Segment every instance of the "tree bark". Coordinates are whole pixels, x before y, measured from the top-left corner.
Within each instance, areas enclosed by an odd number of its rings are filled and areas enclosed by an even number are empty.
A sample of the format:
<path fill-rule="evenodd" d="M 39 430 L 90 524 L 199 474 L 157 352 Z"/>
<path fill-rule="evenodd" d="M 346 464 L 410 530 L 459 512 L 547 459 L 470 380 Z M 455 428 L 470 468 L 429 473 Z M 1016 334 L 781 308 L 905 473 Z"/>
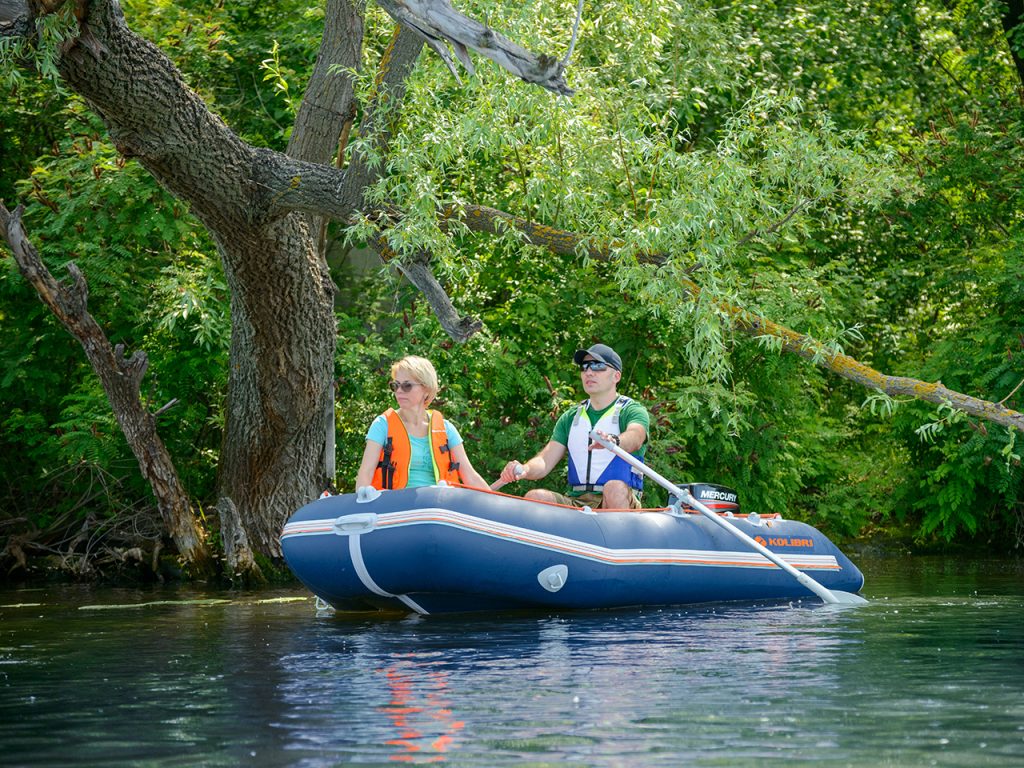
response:
<path fill-rule="evenodd" d="M 26 0 L 0 0 L 0 31 L 9 35 L 24 35 L 28 29 L 29 9 Z"/>
<path fill-rule="evenodd" d="M 192 212 L 208 227 L 219 249 L 231 293 L 232 330 L 225 429 L 219 471 L 219 498 L 229 500 L 238 513 L 245 538 L 237 551 L 252 550 L 279 557 L 279 533 L 288 514 L 304 500 L 315 498 L 328 481 L 324 474 L 326 400 L 332 378 L 335 335 L 332 287 L 326 265 L 317 250 L 312 220 L 303 214 L 267 215 L 265 191 L 258 182 L 275 156 L 247 146 L 208 110 L 158 48 L 128 30 L 117 5 L 109 0 L 96 0 L 88 5 L 89 46 L 74 43 L 59 60 L 60 75 L 101 115 L 116 146 L 124 155 L 136 158 L 164 186 L 191 205 Z M 313 155 L 328 139 L 295 140 L 297 151 Z M 231 571 L 245 573 L 256 564 L 228 561 Z M 344 102 L 344 86 L 332 98 Z"/>
<path fill-rule="evenodd" d="M 114 348 L 87 309 L 88 292 L 85 278 L 74 263 L 67 264 L 73 282 L 69 287 L 57 281 L 43 263 L 37 251 L 28 240 L 21 223 L 22 210 L 20 206 L 11 214 L 0 201 L 0 233 L 11 249 L 20 272 L 36 290 L 42 300 L 73 336 L 79 340 L 93 369 L 100 380 L 117 421 L 138 463 L 143 476 L 151 486 L 166 530 L 192 574 L 201 577 L 213 575 L 213 562 L 202 531 L 193 512 L 187 492 L 181 483 L 169 453 L 156 431 L 156 419 L 143 406 L 140 395 L 141 381 L 149 364 L 145 353 L 138 351 L 126 359 L 122 345 Z"/>
<path fill-rule="evenodd" d="M 339 142 L 354 120 L 356 111 L 353 81 L 347 70 L 359 70 L 362 50 L 364 3 L 350 0 L 328 0 L 325 10 L 325 24 L 315 66 L 303 98 L 289 141 L 287 155 L 305 161 L 329 166 L 335 158 L 341 160 Z M 333 489 L 336 469 L 335 417 L 335 391 L 333 385 L 324 389 L 324 421 L 323 474 L 325 487 Z M 316 233 L 316 248 L 319 259 L 326 263 L 326 246 L 327 218 L 317 215 L 309 221 L 310 230 Z M 337 288 L 331 285 L 332 297 Z"/>

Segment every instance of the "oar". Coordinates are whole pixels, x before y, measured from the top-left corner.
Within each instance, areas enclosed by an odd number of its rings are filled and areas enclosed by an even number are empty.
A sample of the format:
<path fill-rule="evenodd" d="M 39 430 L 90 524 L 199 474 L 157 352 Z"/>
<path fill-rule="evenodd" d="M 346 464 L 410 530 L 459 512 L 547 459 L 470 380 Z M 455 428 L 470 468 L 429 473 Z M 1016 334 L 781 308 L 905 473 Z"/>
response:
<path fill-rule="evenodd" d="M 858 604 L 867 602 L 863 597 L 849 592 L 829 590 L 811 577 L 795 568 L 773 552 L 742 531 L 731 525 L 693 497 L 689 490 L 678 487 L 611 441 L 600 436 L 596 430 L 590 433 L 591 439 L 614 453 L 642 473 L 649 477 L 678 498 L 694 508 L 717 525 L 738 538 L 792 576 L 802 585 L 820 597 L 824 602 L 833 604 L 842 603 Z"/>

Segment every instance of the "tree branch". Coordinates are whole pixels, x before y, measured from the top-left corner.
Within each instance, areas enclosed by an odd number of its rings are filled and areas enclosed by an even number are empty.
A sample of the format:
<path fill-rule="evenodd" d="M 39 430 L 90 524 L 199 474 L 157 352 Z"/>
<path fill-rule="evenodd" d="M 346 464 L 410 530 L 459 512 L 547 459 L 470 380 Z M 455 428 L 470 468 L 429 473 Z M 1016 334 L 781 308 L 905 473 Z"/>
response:
<path fill-rule="evenodd" d="M 474 205 L 449 206 L 441 212 L 442 228 L 450 228 L 449 222 L 457 222 L 471 231 L 500 235 L 510 231 L 517 233 L 528 244 L 545 248 L 554 253 L 566 255 L 586 256 L 595 260 L 610 261 L 616 251 L 624 245 L 623 241 L 613 240 L 601 245 L 594 237 L 551 227 L 486 206 Z M 663 253 L 642 253 L 637 256 L 638 262 L 658 265 L 665 263 L 670 255 Z"/>
<path fill-rule="evenodd" d="M 472 75 L 474 70 L 466 48 L 471 49 L 490 59 L 504 69 L 526 81 L 563 95 L 571 95 L 574 91 L 566 84 L 563 76 L 565 65 L 552 56 L 534 54 L 483 24 L 456 11 L 447 0 L 378 0 L 378 5 L 401 24 L 419 33 L 430 47 L 440 56 L 457 80 L 457 71 L 443 42 L 450 43 L 456 56 Z"/>
<path fill-rule="evenodd" d="M 812 337 L 793 331 L 747 310 L 719 301 L 716 305 L 724 315 L 730 318 L 737 329 L 753 337 L 769 336 L 781 340 L 783 349 L 810 361 L 840 376 L 870 389 L 878 389 L 889 395 L 904 395 L 935 404 L 949 403 L 952 407 L 974 416 L 1011 428 L 1024 430 L 1024 414 L 996 403 L 950 390 L 939 382 L 931 383 L 911 378 L 884 374 L 844 354 L 833 352 Z M 466 206 L 458 210 L 450 208 L 442 213 L 444 218 L 458 220 L 472 231 L 500 233 L 507 228 L 522 234 L 526 242 L 547 248 L 556 253 L 578 256 L 582 253 L 594 260 L 610 262 L 615 259 L 615 243 L 603 247 L 594 244 L 593 238 L 533 223 L 497 210 L 479 206 Z M 682 277 L 682 284 L 693 301 L 698 298 L 702 290 L 698 284 Z M 655 264 L 664 263 L 666 254 L 642 254 L 637 261 Z"/>
<path fill-rule="evenodd" d="M 783 226 L 794 217 L 799 210 L 808 202 L 801 198 L 794 204 L 783 218 L 775 222 L 765 230 L 757 229 L 752 230 L 740 240 L 737 243 L 736 248 L 741 247 L 755 238 L 761 237 L 773 233 Z"/>
<path fill-rule="evenodd" d="M 287 155 L 306 161 L 329 165 L 336 153 L 339 138 L 346 122 L 354 118 L 355 108 L 353 81 L 349 70 L 358 70 L 361 59 L 364 24 L 362 18 L 365 2 L 349 0 L 328 0 L 325 12 L 325 23 L 315 65 L 298 111 L 288 145 Z"/>
<path fill-rule="evenodd" d="M 297 212 L 326 216 L 344 222 L 361 206 L 365 189 L 380 177 L 380 166 L 372 163 L 366 152 L 356 152 L 347 168 L 342 170 L 328 165 L 295 159 L 267 149 L 256 149 L 253 163 L 253 179 L 259 191 L 259 200 L 252 210 L 254 216 L 271 219 Z M 407 80 L 423 47 L 421 35 L 397 25 L 395 32 L 379 63 L 374 94 L 366 108 L 360 130 L 361 136 L 373 139 L 374 154 L 386 155 L 390 138 L 406 91 Z"/>
<path fill-rule="evenodd" d="M 971 396 L 949 389 L 940 382 L 931 383 L 908 377 L 894 376 L 882 373 L 845 354 L 833 352 L 817 340 L 786 328 L 743 309 L 720 303 L 720 308 L 734 319 L 736 327 L 753 337 L 768 336 L 782 340 L 783 349 L 810 361 L 840 376 L 870 389 L 877 389 L 891 396 L 910 396 L 923 401 L 935 404 L 947 403 L 958 410 L 1003 426 L 1024 430 L 1024 414 L 996 403 Z M 695 296 L 701 289 L 691 283 Z"/>
<path fill-rule="evenodd" d="M 101 383 L 124 435 L 154 493 L 167 533 L 173 538 L 182 557 L 200 574 L 212 574 L 213 563 L 186 493 L 175 470 L 172 459 L 156 432 L 154 417 L 146 411 L 141 402 L 140 385 L 148 363 L 145 353 L 138 351 L 126 360 L 123 345 L 113 347 L 87 309 L 88 289 L 83 275 L 74 263 L 67 264 L 73 285 L 64 285 L 53 277 L 28 239 L 20 220 L 24 209 L 20 206 L 11 214 L 0 201 L 0 235 L 10 248 L 21 273 L 36 290 L 41 299 L 74 337 L 78 339 Z"/>
<path fill-rule="evenodd" d="M 400 117 L 408 80 L 423 47 L 423 39 L 419 34 L 400 25 L 396 25 L 393 35 L 379 62 L 375 80 L 375 89 L 365 109 L 365 115 L 359 130 L 362 137 L 372 141 L 373 154 L 384 156 L 388 155 L 390 139 Z M 380 165 L 373 165 L 366 151 L 355 152 L 348 168 L 344 189 L 350 197 L 361 196 L 366 188 L 380 177 Z"/>
<path fill-rule="evenodd" d="M 463 343 L 482 328 L 482 321 L 471 317 L 460 317 L 444 289 L 439 283 L 429 267 L 429 255 L 424 252 L 417 253 L 414 257 L 399 261 L 397 254 L 390 247 L 382 235 L 371 241 L 371 245 L 385 262 L 396 261 L 398 267 L 407 278 L 424 296 L 445 332 L 458 343 Z"/>

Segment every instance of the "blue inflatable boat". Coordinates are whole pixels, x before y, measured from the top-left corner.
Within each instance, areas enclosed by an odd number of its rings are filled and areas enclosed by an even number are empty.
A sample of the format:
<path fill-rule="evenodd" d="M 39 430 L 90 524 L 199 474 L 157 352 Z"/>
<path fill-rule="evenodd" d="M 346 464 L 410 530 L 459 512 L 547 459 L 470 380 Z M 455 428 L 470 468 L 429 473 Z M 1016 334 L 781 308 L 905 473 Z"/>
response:
<path fill-rule="evenodd" d="M 422 614 L 523 609 L 586 609 L 716 602 L 815 598 L 813 593 L 790 574 L 703 515 L 681 506 L 635 512 L 595 512 L 459 486 L 435 486 L 383 492 L 371 500 L 357 499 L 355 494 L 323 497 L 299 509 L 285 525 L 281 538 L 283 552 L 290 569 L 316 595 L 338 610 L 388 609 Z M 811 526 L 772 515 L 737 515 L 735 503 L 712 504 L 724 520 L 827 590 L 855 593 L 864 585 L 862 573 L 828 538 Z"/>

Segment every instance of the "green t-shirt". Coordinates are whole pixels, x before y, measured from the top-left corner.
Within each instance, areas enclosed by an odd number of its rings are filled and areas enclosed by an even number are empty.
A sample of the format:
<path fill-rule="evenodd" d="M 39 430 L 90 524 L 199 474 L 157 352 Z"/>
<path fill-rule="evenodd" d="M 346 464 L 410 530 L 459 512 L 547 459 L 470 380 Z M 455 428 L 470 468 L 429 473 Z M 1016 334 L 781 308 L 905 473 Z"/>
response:
<path fill-rule="evenodd" d="M 625 405 L 619 415 L 619 431 L 623 433 L 632 422 L 641 424 L 649 436 L 650 428 L 650 419 L 647 409 L 641 404 L 634 400 Z M 572 424 L 579 407 L 578 403 L 562 414 L 557 421 L 552 434 L 552 441 L 567 446 L 569 434 Z M 604 409 L 598 410 L 588 406 L 587 413 L 591 425 L 596 424 L 603 415 L 616 404 L 614 402 Z M 642 459 L 645 454 L 648 444 L 646 440 L 637 453 Z"/>

